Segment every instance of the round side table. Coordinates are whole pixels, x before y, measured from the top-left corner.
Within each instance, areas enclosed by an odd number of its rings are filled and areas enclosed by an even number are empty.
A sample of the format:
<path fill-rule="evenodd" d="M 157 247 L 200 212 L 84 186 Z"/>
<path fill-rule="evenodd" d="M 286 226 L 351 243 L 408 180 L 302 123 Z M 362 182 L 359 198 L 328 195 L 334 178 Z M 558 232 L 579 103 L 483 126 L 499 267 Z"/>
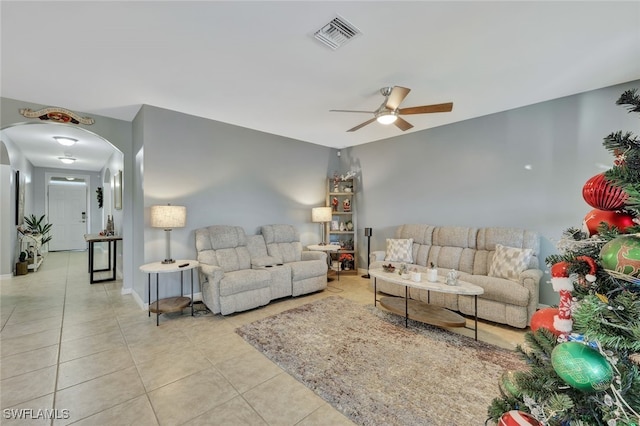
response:
<path fill-rule="evenodd" d="M 194 280 L 193 273 L 194 269 L 199 266 L 199 262 L 195 260 L 177 260 L 173 263 L 167 264 L 160 262 L 155 262 L 142 265 L 139 269 L 148 274 L 148 317 L 152 312 L 156 313 L 156 325 L 159 326 L 159 316 L 163 313 L 177 312 L 181 311 L 186 307 L 191 306 L 191 315 L 194 316 L 193 297 L 193 284 Z M 159 295 L 159 274 L 180 272 L 181 296 L 158 299 Z M 184 271 L 191 270 L 191 297 L 185 297 L 183 288 L 184 282 Z M 151 303 L 151 277 L 154 273 L 156 277 L 156 301 Z"/>
<path fill-rule="evenodd" d="M 336 253 L 340 250 L 340 246 L 335 244 L 318 244 L 316 245 L 311 245 L 307 246 L 307 249 L 313 251 L 324 251 L 327 255 L 328 271 L 331 271 L 332 269 L 331 263 L 332 261 L 331 253 Z M 336 270 L 337 279 L 339 280 L 340 274 L 340 268 L 339 266 Z M 328 278 L 329 281 L 333 280 L 332 278 Z"/>

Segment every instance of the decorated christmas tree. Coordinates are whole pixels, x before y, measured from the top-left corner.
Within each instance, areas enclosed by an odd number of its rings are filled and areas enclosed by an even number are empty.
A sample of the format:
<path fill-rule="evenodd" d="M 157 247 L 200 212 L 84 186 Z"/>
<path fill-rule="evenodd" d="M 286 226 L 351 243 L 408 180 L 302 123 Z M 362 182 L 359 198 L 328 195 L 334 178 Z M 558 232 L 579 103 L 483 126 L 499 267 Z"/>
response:
<path fill-rule="evenodd" d="M 525 334 L 525 344 L 517 348 L 528 364 L 528 370 L 505 372 L 499 382 L 500 396 L 494 399 L 488 410 L 490 417 L 500 425 L 519 425 L 580 426 L 584 425 L 627 426 L 640 426 L 640 140 L 630 132 L 617 131 L 605 137 L 602 145 L 614 155 L 614 164 L 611 169 L 588 180 L 583 188 L 583 198 L 593 209 L 585 216 L 582 228 L 567 228 L 558 244 L 559 254 L 548 256 L 546 261 L 551 273 L 551 284 L 560 297 L 559 306 L 538 310 L 531 319 L 531 330 Z M 616 104 L 626 106 L 630 113 L 640 113 L 640 96 L 635 89 L 623 93 Z"/>

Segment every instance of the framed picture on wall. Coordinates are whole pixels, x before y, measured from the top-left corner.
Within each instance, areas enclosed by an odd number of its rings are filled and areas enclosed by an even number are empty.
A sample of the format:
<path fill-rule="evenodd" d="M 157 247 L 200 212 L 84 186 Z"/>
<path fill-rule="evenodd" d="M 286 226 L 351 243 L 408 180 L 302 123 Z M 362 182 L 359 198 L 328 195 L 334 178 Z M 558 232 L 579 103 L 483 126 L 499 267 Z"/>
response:
<path fill-rule="evenodd" d="M 115 175 L 113 179 L 114 179 L 113 187 L 114 191 L 114 207 L 117 211 L 122 209 L 122 171 L 118 171 Z"/>
<path fill-rule="evenodd" d="M 23 224 L 24 216 L 25 189 L 24 177 L 19 170 L 16 170 L 15 175 L 15 224 L 19 226 Z"/>

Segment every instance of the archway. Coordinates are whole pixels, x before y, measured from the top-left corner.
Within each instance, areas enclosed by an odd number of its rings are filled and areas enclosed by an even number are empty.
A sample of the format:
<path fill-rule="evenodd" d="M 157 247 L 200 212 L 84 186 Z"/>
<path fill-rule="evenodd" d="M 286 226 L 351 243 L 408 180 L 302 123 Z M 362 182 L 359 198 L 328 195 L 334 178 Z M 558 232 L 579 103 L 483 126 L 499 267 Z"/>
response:
<path fill-rule="evenodd" d="M 93 233 L 104 229 L 103 209 L 99 209 L 96 193 L 98 187 L 103 187 L 103 182 L 109 182 L 114 170 L 122 170 L 124 166 L 124 154 L 106 139 L 86 129 L 77 126 L 59 123 L 49 123 L 30 122 L 12 124 L 0 129 L 4 162 L 2 166 L 2 193 L 0 197 L 0 208 L 4 214 L 0 215 L 0 239 L 2 243 L 2 255 L 0 259 L 0 275 L 7 276 L 13 274 L 16 240 L 16 217 L 15 200 L 17 192 L 16 171 L 20 172 L 21 180 L 24 179 L 24 214 L 48 214 L 47 186 L 52 176 L 65 177 L 71 174 L 88 176 L 87 189 L 88 232 Z M 68 137 L 78 142 L 71 148 L 61 146 L 55 142 L 54 136 Z M 59 157 L 72 157 L 79 160 L 69 166 L 60 162 Z M 111 209 L 112 203 L 110 199 L 111 191 L 106 191 L 103 196 L 107 198 L 107 205 Z M 110 210 L 108 214 L 115 214 Z M 122 220 L 115 222 L 122 224 Z M 70 150 L 74 155 L 69 155 Z"/>

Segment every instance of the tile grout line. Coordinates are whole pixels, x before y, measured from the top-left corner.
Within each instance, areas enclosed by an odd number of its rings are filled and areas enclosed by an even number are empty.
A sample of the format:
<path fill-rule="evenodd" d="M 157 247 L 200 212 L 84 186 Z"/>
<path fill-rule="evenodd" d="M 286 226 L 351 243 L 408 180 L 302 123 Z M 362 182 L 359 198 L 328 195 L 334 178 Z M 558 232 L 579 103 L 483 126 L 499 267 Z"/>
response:
<path fill-rule="evenodd" d="M 58 344 L 58 348 L 55 377 L 54 384 L 52 405 L 52 409 L 57 411 L 56 401 L 59 375 L 61 354 L 62 339 L 65 313 L 66 309 L 67 289 L 69 277 L 69 268 L 70 258 L 69 253 L 66 253 L 67 262 L 66 263 L 65 282 L 63 303 L 62 310 L 62 316 L 59 335 Z M 50 421 L 50 426 L 53 426 L 54 422 L 53 418 Z M 54 417 L 58 416 L 51 416 Z"/>

